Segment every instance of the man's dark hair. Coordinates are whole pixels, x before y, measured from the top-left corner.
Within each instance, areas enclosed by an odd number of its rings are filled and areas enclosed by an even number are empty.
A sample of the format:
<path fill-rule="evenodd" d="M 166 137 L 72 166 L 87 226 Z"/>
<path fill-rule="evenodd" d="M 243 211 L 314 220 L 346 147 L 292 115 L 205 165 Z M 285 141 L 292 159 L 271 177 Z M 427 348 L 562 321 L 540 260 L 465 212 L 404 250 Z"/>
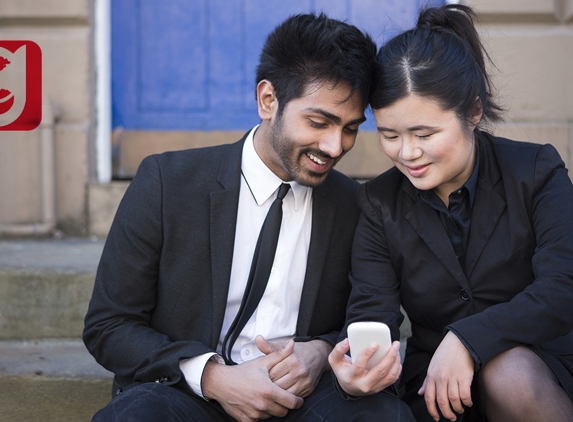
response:
<path fill-rule="evenodd" d="M 301 14 L 292 16 L 276 27 L 268 37 L 262 50 L 256 74 L 256 83 L 266 79 L 273 84 L 279 104 L 278 112 L 279 116 L 287 103 L 292 100 L 301 97 L 308 85 L 317 82 L 331 83 L 335 85 L 341 82 L 347 83 L 352 88 L 348 99 L 357 91 L 365 108 L 366 107 L 376 58 L 376 46 L 371 37 L 354 26 L 328 17 L 322 13 L 320 15 L 310 14 Z"/>

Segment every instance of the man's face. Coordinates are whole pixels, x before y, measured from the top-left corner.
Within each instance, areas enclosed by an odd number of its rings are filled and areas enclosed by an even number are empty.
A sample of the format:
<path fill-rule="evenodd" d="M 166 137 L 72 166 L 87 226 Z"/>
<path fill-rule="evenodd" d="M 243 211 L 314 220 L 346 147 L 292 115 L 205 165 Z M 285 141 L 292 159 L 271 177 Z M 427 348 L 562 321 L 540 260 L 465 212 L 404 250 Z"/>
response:
<path fill-rule="evenodd" d="M 276 112 L 270 122 L 269 138 L 260 143 L 257 151 L 267 166 L 284 181 L 294 180 L 303 185 L 312 187 L 317 186 L 325 180 L 329 172 L 345 153 L 353 147 L 360 124 L 365 120 L 363 107 L 358 93 L 347 99 L 351 89 L 343 82 L 335 86 L 327 83 L 313 83 L 307 87 L 302 97 L 287 102 L 280 117 Z"/>

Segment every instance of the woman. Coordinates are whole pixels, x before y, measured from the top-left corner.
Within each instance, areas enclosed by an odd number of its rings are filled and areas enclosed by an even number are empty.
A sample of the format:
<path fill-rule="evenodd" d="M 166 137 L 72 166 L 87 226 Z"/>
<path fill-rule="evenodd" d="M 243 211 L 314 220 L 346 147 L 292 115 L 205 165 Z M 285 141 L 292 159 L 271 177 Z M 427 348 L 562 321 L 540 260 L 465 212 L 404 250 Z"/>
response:
<path fill-rule="evenodd" d="M 573 188 L 562 161 L 553 146 L 524 143 L 498 138 L 478 129 L 483 122 L 498 120 L 501 109 L 493 100 L 482 47 L 473 24 L 473 10 L 460 4 L 422 10 L 416 28 L 394 37 L 378 53 L 381 75 L 370 99 L 383 148 L 396 167 L 361 186 L 358 199 L 363 212 L 354 241 L 352 269 L 352 292 L 347 312 L 347 324 L 363 320 L 383 321 L 390 326 L 394 339 L 398 338 L 402 304 L 412 323 L 412 336 L 408 342 L 400 383 L 402 398 L 409 404 L 417 420 L 553 421 L 573 421 Z M 352 395 L 368 395 L 383 390 L 395 381 L 400 371 L 395 345 L 382 362 L 368 372 L 364 368 L 376 345 L 352 365 L 344 356 L 349 345 L 345 339 L 334 348 L 329 360 L 343 390 Z"/>

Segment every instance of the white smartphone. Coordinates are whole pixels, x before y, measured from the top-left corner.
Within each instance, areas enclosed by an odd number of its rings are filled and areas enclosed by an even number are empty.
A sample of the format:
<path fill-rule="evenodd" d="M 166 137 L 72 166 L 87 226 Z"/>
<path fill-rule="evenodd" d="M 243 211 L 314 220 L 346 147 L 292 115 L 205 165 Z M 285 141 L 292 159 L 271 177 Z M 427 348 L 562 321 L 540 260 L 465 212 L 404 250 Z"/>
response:
<path fill-rule="evenodd" d="M 367 371 L 380 362 L 390 348 L 392 343 L 391 339 L 390 330 L 386 324 L 379 322 L 356 322 L 350 324 L 347 331 L 350 347 L 351 358 L 353 363 L 373 342 L 378 344 L 378 349 L 368 362 L 366 367 Z"/>

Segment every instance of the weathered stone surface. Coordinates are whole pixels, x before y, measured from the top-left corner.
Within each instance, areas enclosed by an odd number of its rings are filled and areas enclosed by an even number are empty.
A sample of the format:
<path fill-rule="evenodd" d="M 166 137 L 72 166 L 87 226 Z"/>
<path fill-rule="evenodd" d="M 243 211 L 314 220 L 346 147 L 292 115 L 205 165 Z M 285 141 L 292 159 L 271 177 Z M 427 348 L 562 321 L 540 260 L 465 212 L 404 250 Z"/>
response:
<path fill-rule="evenodd" d="M 111 399 L 112 374 L 97 364 L 79 339 L 68 340 L 0 341 L 0 421 L 23 422 L 37 421 L 54 422 L 89 421 L 95 412 L 104 406 Z"/>
<path fill-rule="evenodd" d="M 103 240 L 95 241 L 84 240 L 42 240 L 0 241 L 0 248 L 0 333 L 0 339 L 60 338 L 79 337 L 83 328 L 83 321 L 91 295 L 97 266 L 103 246 Z"/>
<path fill-rule="evenodd" d="M 35 377 L 0 377 L 0 410 L 0 422 L 29 422 L 33 421 L 52 422 L 68 422 L 89 421 L 96 411 L 104 407 L 111 398 L 111 380 L 98 379 L 94 380 L 78 379 L 66 379 Z"/>
<path fill-rule="evenodd" d="M 90 184 L 88 187 L 88 196 L 89 234 L 100 237 L 105 237 L 109 231 L 114 217 L 120 202 L 126 190 L 129 185 L 129 181 L 115 181 L 107 184 Z"/>

